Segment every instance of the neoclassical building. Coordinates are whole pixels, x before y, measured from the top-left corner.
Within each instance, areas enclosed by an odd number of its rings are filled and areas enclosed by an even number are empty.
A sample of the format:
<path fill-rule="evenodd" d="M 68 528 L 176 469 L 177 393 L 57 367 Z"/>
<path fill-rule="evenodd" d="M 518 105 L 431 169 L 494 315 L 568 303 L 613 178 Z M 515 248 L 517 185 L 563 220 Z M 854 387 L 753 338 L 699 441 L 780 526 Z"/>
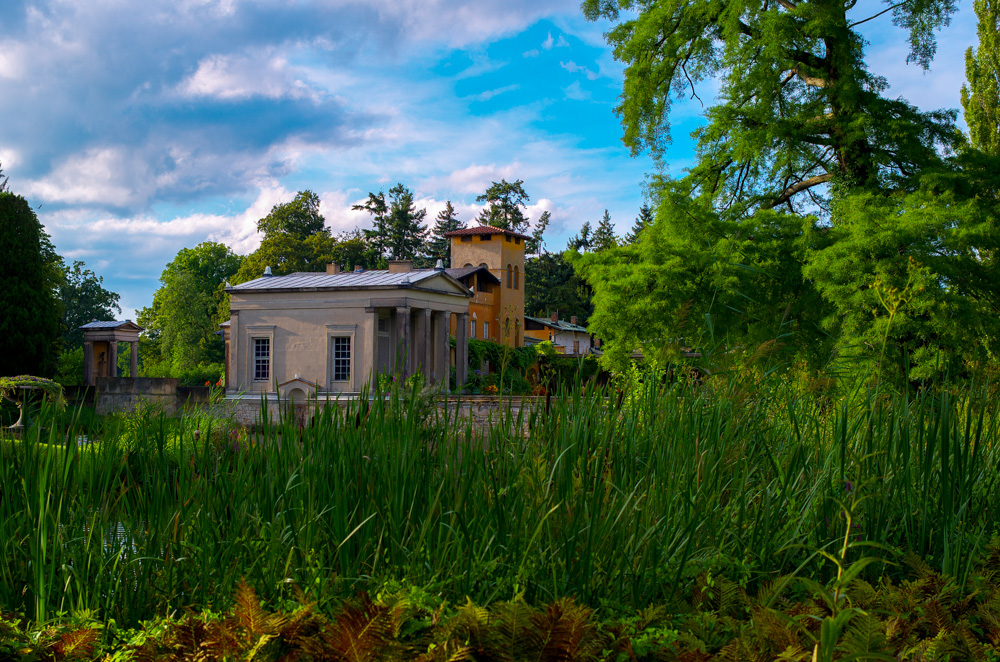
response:
<path fill-rule="evenodd" d="M 277 393 L 295 399 L 314 389 L 320 396 L 357 393 L 379 373 L 393 373 L 406 376 L 419 371 L 435 384 L 448 379 L 453 364 L 460 386 L 467 378 L 470 290 L 443 269 L 413 269 L 410 261 L 391 262 L 388 270 L 341 272 L 337 265 L 329 265 L 326 273 L 295 273 L 284 276 L 265 276 L 225 289 L 230 296 L 231 317 L 223 329 L 226 346 L 226 389 L 229 394 Z M 456 347 L 453 355 L 450 349 L 449 328 L 455 323 Z"/>

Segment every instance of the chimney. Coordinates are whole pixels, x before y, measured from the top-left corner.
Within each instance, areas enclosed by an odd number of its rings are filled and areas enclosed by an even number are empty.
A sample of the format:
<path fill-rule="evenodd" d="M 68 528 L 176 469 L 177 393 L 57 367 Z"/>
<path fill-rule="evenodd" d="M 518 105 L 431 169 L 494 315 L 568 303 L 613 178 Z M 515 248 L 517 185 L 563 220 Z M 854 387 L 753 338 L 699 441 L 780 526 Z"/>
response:
<path fill-rule="evenodd" d="M 271 268 L 270 266 L 266 266 L 263 275 L 263 277 L 271 277 L 272 275 Z"/>
<path fill-rule="evenodd" d="M 434 269 L 437 271 L 443 271 L 445 268 L 443 263 L 443 259 L 439 258 L 436 263 Z"/>
<path fill-rule="evenodd" d="M 392 260 L 388 262 L 388 273 L 403 273 L 412 271 L 413 267 L 412 260 Z"/>
<path fill-rule="evenodd" d="M 554 323 L 558 323 L 558 311 L 551 313 L 551 322 Z"/>
<path fill-rule="evenodd" d="M 326 271 L 327 275 L 336 275 L 340 273 L 342 268 L 337 264 L 331 263 L 326 265 Z"/>
<path fill-rule="evenodd" d="M 576 315 L 572 315 L 570 319 L 570 323 L 573 325 L 577 325 L 578 323 L 578 318 Z"/>

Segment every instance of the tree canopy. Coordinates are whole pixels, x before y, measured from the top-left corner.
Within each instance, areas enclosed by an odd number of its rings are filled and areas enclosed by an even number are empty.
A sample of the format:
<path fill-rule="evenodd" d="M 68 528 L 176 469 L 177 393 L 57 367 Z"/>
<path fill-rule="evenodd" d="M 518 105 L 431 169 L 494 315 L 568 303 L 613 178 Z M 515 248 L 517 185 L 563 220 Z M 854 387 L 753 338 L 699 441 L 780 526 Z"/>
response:
<path fill-rule="evenodd" d="M 655 353 L 686 343 L 714 343 L 759 354 L 784 348 L 814 365 L 851 346 L 876 359 L 888 359 L 914 379 L 968 363 L 970 353 L 995 342 L 998 334 L 987 312 L 996 307 L 999 274 L 988 256 L 994 254 L 992 202 L 976 197 L 977 187 L 991 186 L 990 164 L 976 155 L 953 156 L 961 141 L 951 110 L 922 112 L 903 99 L 886 97 L 886 80 L 869 70 L 858 25 L 874 20 L 891 20 L 908 32 L 910 62 L 927 68 L 935 51 L 935 30 L 947 25 L 956 5 L 953 0 L 872 3 L 789 0 L 770 2 L 699 0 L 585 0 L 584 11 L 591 20 L 602 16 L 617 22 L 606 36 L 627 69 L 619 107 L 625 142 L 635 154 L 648 149 L 661 160 L 670 137 L 669 112 L 676 97 L 699 94 L 699 85 L 711 76 L 720 86 L 702 127 L 694 132 L 698 159 L 682 178 L 653 177 L 651 188 L 656 220 L 638 225 L 626 247 L 569 256 L 579 272 L 595 289 L 591 329 L 606 340 L 608 362 L 628 355 L 634 348 Z"/>
<path fill-rule="evenodd" d="M 996 0 L 975 0 L 974 7 L 978 21 L 977 31 L 979 40 L 978 48 L 970 47 L 966 53 L 966 69 L 967 83 L 962 86 L 961 101 L 972 145 L 990 155 L 1000 155 L 1000 2 Z"/>
<path fill-rule="evenodd" d="M 258 231 L 263 232 L 266 238 L 281 234 L 303 239 L 325 231 L 325 218 L 319 213 L 320 200 L 318 196 L 310 190 L 299 191 L 291 202 L 274 205 L 268 215 L 257 222 Z"/>
<path fill-rule="evenodd" d="M 451 239 L 445 236 L 447 233 L 466 227 L 458 219 L 452 202 L 448 200 L 445 209 L 438 213 L 435 224 L 431 231 L 431 237 L 427 245 L 429 259 L 434 262 L 441 258 L 445 267 L 451 267 Z"/>
<path fill-rule="evenodd" d="M 61 326 L 64 351 L 75 349 L 83 345 L 83 332 L 78 328 L 94 320 L 110 320 L 115 318 L 115 313 L 121 313 L 120 295 L 103 287 L 103 278 L 87 268 L 83 261 L 73 260 L 72 265 L 63 264 L 58 293 L 62 310 L 62 322 Z"/>
<path fill-rule="evenodd" d="M 3 190 L 0 194 L 0 312 L 0 375 L 39 374 L 50 374 L 54 368 L 59 334 L 60 309 L 56 294 L 60 278 L 59 269 L 61 262 L 34 211 L 23 197 Z"/>
<path fill-rule="evenodd" d="M 482 225 L 487 225 L 517 232 L 525 232 L 528 228 L 530 223 L 528 218 L 523 214 L 531 197 L 523 189 L 523 180 L 518 179 L 510 183 L 502 178 L 501 182 L 493 182 L 484 194 L 477 196 L 476 201 L 482 203 L 487 203 L 477 220 Z"/>

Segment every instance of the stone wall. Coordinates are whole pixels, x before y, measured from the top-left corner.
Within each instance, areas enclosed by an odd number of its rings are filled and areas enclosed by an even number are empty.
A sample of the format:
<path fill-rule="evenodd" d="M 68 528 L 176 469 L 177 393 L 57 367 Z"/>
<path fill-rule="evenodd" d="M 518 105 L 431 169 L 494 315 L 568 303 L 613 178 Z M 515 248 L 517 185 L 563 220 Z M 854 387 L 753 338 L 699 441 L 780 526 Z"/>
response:
<path fill-rule="evenodd" d="M 167 378 L 147 378 L 99 377 L 95 384 L 94 403 L 97 414 L 106 414 L 133 410 L 139 404 L 151 405 L 169 415 L 176 414 L 186 406 L 207 406 L 209 402 L 209 387 L 181 387 L 177 379 Z"/>

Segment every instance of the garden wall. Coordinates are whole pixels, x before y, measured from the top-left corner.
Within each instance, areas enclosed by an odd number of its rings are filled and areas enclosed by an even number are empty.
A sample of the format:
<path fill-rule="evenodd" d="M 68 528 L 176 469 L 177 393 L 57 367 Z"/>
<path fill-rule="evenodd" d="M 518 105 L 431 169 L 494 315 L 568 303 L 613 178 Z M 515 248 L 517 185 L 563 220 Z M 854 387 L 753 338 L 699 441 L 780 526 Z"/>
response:
<path fill-rule="evenodd" d="M 94 397 L 94 403 L 97 414 L 106 414 L 133 410 L 140 403 L 152 405 L 170 415 L 176 414 L 186 406 L 208 406 L 210 388 L 180 386 L 177 379 L 169 378 L 149 378 L 99 377 L 96 382 Z"/>

